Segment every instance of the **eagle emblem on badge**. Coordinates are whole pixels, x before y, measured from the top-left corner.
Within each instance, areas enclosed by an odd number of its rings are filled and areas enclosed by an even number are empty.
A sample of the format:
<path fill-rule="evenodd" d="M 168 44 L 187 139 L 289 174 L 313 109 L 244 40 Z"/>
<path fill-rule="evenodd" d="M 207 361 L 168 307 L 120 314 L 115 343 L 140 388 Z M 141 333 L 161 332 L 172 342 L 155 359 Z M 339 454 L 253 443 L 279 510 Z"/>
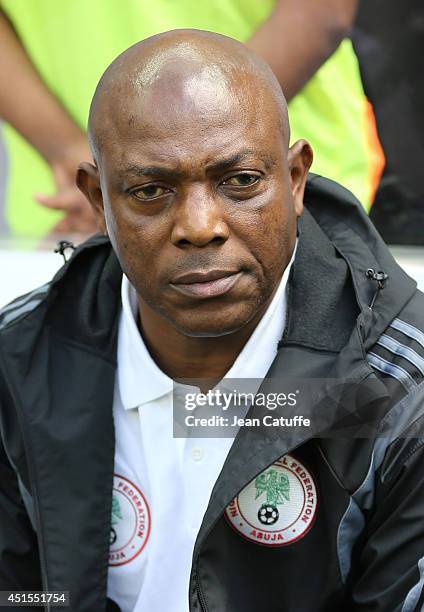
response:
<path fill-rule="evenodd" d="M 262 504 L 258 511 L 258 518 L 262 524 L 268 525 L 276 523 L 279 517 L 278 505 L 290 500 L 289 491 L 290 493 L 290 485 L 288 477 L 284 474 L 279 474 L 276 469 L 271 469 L 266 472 L 261 474 L 255 479 L 256 495 L 255 499 L 266 493 L 266 502 Z"/>
<path fill-rule="evenodd" d="M 298 459 L 291 455 L 285 455 L 261 473 L 242 490 L 226 509 L 225 516 L 229 523 L 240 535 L 253 542 L 266 546 L 282 546 L 290 544 L 305 536 L 312 526 L 317 510 L 317 489 L 313 476 L 306 466 Z"/>

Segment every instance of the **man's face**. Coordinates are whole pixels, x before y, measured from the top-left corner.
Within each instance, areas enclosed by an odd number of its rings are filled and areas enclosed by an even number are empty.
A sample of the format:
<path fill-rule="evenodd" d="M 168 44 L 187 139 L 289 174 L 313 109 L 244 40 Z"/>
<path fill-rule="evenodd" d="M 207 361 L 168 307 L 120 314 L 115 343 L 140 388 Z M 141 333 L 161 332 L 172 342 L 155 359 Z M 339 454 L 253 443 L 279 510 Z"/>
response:
<path fill-rule="evenodd" d="M 296 187 L 287 166 L 287 150 L 279 127 L 277 107 L 253 100 L 240 92 L 203 87 L 199 92 L 199 84 L 182 85 L 169 85 L 167 97 L 153 89 L 149 97 L 138 105 L 130 99 L 131 113 L 124 108 L 121 118 L 114 122 L 112 138 L 102 148 L 99 164 L 105 221 L 110 238 L 123 270 L 137 291 L 141 301 L 170 322 L 182 333 L 189 336 L 220 336 L 242 328 L 266 307 L 290 259 L 296 236 L 296 218 L 301 212 L 302 195 L 293 197 Z"/>

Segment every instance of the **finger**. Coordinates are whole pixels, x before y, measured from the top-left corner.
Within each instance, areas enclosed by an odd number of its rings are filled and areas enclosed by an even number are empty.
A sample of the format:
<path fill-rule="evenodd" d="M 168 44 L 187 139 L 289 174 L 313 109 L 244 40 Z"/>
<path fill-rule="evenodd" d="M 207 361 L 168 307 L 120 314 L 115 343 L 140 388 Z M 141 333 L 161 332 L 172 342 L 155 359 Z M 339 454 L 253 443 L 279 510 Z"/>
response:
<path fill-rule="evenodd" d="M 34 194 L 34 199 L 40 204 L 48 208 L 62 210 L 66 212 L 75 211 L 75 212 L 80 211 L 85 208 L 86 202 L 78 191 L 72 188 L 50 195 L 39 193 Z"/>
<path fill-rule="evenodd" d="M 63 192 L 52 195 L 47 195 L 39 193 L 34 194 L 34 199 L 40 204 L 48 208 L 63 210 L 67 211 L 74 206 L 72 199 L 67 192 Z"/>

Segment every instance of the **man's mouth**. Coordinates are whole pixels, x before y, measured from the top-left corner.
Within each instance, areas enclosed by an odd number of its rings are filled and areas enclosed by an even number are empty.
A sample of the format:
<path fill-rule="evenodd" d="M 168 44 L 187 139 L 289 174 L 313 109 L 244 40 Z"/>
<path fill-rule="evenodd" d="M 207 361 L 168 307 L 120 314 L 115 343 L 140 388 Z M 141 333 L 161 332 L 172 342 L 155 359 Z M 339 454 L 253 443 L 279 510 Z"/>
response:
<path fill-rule="evenodd" d="M 182 275 L 174 280 L 170 285 L 179 292 L 187 296 L 201 298 L 207 298 L 220 296 L 229 292 L 234 286 L 242 275 L 241 271 L 217 270 L 213 270 L 206 272 L 194 272 Z"/>

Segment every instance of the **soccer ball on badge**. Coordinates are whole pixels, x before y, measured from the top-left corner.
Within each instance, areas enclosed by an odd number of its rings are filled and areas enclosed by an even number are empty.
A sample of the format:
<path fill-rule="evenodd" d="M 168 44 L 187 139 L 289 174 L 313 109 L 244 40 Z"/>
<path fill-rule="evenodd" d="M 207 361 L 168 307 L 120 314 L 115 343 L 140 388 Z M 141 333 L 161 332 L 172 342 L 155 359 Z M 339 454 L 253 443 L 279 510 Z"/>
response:
<path fill-rule="evenodd" d="M 263 504 L 260 508 L 258 512 L 258 518 L 261 523 L 265 525 L 273 525 L 278 521 L 279 515 L 278 509 L 274 505 L 268 504 Z"/>

